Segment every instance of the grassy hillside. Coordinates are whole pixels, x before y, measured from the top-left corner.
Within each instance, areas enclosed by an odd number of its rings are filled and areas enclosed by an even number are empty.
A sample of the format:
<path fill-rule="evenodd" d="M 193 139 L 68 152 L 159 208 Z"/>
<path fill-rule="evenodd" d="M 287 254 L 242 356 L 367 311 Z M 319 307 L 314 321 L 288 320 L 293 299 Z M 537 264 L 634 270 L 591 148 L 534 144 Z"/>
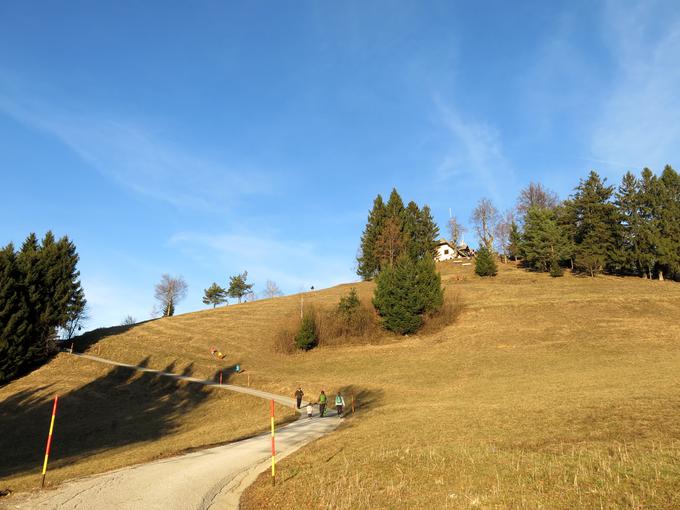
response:
<path fill-rule="evenodd" d="M 358 397 L 359 411 L 335 433 L 301 450 L 280 463 L 282 482 L 273 489 L 264 476 L 244 495 L 244 508 L 280 507 L 361 508 L 575 508 L 670 508 L 680 506 L 676 488 L 680 481 L 680 284 L 608 277 L 555 279 L 505 266 L 496 279 L 483 280 L 473 276 L 470 266 L 441 265 L 447 292 L 461 296 L 466 308 L 456 324 L 436 333 L 384 339 L 374 345 L 325 347 L 292 356 L 274 354 L 271 347 L 279 323 L 300 310 L 299 295 L 209 310 L 85 336 L 79 346 L 109 358 L 163 368 L 174 362 L 179 368 L 190 364 L 195 376 L 212 377 L 221 365 L 241 364 L 245 371 L 230 381 L 278 392 L 291 395 L 298 383 L 310 394 L 341 389 Z M 305 294 L 305 306 L 333 306 L 350 285 Z M 219 405 L 208 399 L 186 413 L 211 412 Z M 360 297 L 369 301 L 373 284 L 357 284 Z M 218 363 L 208 351 L 213 344 L 228 355 Z M 47 380 L 58 371 L 54 362 L 42 369 Z M 129 445 L 131 451 L 155 445 L 152 441 Z M 13 384 L 1 390 L 0 399 L 15 392 Z"/>
<path fill-rule="evenodd" d="M 318 507 L 349 508 L 680 508 L 680 327 L 680 285 L 614 277 L 554 279 L 505 267 L 494 281 L 483 280 L 452 270 L 445 270 L 446 284 L 458 288 L 468 306 L 458 324 L 437 335 L 414 337 L 394 345 L 319 352 L 296 364 L 298 372 L 322 376 L 333 385 L 354 383 L 377 397 L 372 405 L 338 432 L 286 460 L 284 468 L 291 478 L 273 491 L 264 477 L 245 494 L 244 508 L 276 507 L 292 508 L 316 503 Z"/>
<path fill-rule="evenodd" d="M 66 479 L 102 472 L 171 455 L 212 444 L 219 444 L 250 436 L 267 428 L 269 420 L 269 409 L 267 403 L 257 398 L 207 387 L 197 383 L 179 382 L 168 378 L 60 354 L 47 365 L 20 379 L 0 388 L 0 491 L 9 488 L 13 491 L 29 490 L 39 487 L 45 445 L 54 395 L 60 396 L 46 486 L 54 486 Z M 191 364 L 171 364 L 163 368 L 173 372 L 192 375 Z M 291 419 L 293 411 L 279 405 L 277 413 L 283 419 Z M 147 364 L 143 357 L 134 361 L 142 366 Z"/>

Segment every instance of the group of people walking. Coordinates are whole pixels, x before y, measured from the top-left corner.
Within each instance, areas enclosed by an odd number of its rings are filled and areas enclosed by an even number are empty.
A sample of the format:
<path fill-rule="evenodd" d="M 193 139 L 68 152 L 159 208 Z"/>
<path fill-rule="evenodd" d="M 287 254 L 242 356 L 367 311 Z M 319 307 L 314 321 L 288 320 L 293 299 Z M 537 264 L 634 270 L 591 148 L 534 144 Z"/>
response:
<path fill-rule="evenodd" d="M 310 402 L 308 403 L 306 408 L 308 417 L 312 418 L 314 405 L 319 405 L 319 413 L 320 417 L 325 417 L 328 401 L 328 397 L 322 389 L 316 403 Z M 342 417 L 345 405 L 344 396 L 338 391 L 335 397 L 335 403 L 337 416 Z M 302 404 L 302 400 L 304 393 L 300 386 L 295 393 L 297 409 L 300 409 Z"/>

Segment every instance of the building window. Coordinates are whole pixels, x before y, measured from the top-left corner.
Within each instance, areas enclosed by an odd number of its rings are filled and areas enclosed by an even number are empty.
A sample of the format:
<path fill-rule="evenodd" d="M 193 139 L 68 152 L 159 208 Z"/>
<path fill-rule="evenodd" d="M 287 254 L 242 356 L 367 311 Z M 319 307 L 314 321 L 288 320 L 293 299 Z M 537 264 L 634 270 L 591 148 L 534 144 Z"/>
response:
<path fill-rule="evenodd" d="M 449 254 L 449 250 L 447 249 L 445 249 L 444 252 L 445 256 L 447 254 Z"/>

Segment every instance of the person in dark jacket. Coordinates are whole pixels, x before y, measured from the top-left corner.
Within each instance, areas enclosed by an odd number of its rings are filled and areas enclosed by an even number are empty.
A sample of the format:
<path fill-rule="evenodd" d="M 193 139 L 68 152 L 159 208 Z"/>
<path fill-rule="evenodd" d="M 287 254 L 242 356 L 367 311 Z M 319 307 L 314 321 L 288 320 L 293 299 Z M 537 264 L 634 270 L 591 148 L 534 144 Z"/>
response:
<path fill-rule="evenodd" d="M 304 397 L 304 393 L 301 388 L 299 386 L 295 393 L 295 396 L 297 405 L 297 409 L 300 409 L 302 401 L 303 395 Z"/>

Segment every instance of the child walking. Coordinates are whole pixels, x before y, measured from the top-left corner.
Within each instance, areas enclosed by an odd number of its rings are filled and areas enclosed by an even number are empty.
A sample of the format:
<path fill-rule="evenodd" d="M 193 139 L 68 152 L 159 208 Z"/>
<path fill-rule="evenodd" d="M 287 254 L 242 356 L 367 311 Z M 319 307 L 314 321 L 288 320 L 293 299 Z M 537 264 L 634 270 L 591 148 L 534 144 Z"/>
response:
<path fill-rule="evenodd" d="M 313 409 L 312 403 L 308 403 L 307 408 L 306 406 L 307 414 L 308 418 L 312 419 Z"/>

